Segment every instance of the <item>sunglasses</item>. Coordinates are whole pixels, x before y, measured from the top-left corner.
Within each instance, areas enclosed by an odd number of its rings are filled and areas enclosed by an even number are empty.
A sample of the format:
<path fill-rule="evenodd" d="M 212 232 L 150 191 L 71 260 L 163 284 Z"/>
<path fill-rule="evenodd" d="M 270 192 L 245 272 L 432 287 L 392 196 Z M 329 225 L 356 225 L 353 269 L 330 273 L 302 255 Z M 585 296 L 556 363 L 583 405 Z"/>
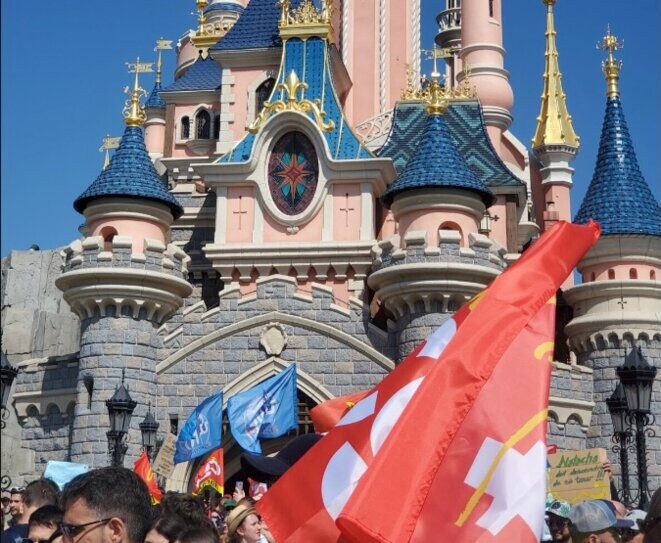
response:
<path fill-rule="evenodd" d="M 23 538 L 22 541 L 22 543 L 49 543 L 52 541 L 49 539 L 38 539 L 34 540 L 29 538 Z"/>
<path fill-rule="evenodd" d="M 661 522 L 661 516 L 654 517 L 650 517 L 643 520 L 638 521 L 638 525 L 640 529 L 640 532 L 645 533 L 649 532 L 660 520 Z"/>
<path fill-rule="evenodd" d="M 66 539 L 72 540 L 78 535 L 83 532 L 87 528 L 96 525 L 100 525 L 108 523 L 113 517 L 102 519 L 78 525 L 65 523 L 60 523 L 58 527 L 62 534 Z"/>

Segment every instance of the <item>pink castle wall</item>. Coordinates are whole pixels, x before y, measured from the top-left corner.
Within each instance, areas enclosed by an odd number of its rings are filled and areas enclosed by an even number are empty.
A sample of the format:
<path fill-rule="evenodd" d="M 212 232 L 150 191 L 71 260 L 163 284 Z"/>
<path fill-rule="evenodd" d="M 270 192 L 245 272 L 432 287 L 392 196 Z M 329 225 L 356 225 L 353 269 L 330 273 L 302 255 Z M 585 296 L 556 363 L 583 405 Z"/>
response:
<path fill-rule="evenodd" d="M 127 236 L 133 238 L 133 252 L 138 253 L 142 252 L 144 247 L 144 239 L 146 238 L 159 240 L 165 244 L 169 243 L 169 229 L 158 223 L 145 220 L 138 221 L 132 218 L 109 218 L 92 221 L 88 226 L 90 236 L 101 236 L 101 230 L 107 227 L 114 228 L 119 236 Z"/>
<path fill-rule="evenodd" d="M 234 243 L 251 242 L 253 237 L 255 204 L 253 187 L 247 187 L 228 187 L 227 193 L 226 239 L 229 244 Z"/>

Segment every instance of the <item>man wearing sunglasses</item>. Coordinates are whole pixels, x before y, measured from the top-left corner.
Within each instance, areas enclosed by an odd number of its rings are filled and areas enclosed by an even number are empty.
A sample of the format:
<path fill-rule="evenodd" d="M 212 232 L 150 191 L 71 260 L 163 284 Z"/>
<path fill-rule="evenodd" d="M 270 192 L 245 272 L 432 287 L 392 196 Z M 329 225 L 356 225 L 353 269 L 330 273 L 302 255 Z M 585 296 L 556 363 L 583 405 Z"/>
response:
<path fill-rule="evenodd" d="M 64 488 L 62 498 L 64 516 L 59 528 L 63 537 L 63 543 L 142 543 L 150 527 L 151 513 L 150 491 L 140 477 L 127 468 L 106 467 L 89 471 L 74 478 Z"/>
<path fill-rule="evenodd" d="M 51 543 L 60 523 L 62 520 L 62 510 L 58 507 L 54 505 L 46 505 L 41 507 L 31 514 L 28 525 L 28 536 L 22 540 L 22 543 Z"/>

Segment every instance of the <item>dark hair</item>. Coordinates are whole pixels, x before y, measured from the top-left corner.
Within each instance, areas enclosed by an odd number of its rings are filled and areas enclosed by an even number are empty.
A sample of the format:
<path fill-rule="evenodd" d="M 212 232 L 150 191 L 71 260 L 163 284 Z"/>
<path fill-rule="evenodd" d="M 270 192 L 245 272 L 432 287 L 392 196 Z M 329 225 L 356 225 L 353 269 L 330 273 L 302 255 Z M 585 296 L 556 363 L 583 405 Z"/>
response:
<path fill-rule="evenodd" d="M 27 485 L 23 494 L 23 501 L 27 507 L 41 507 L 45 505 L 56 505 L 60 494 L 59 487 L 51 479 L 42 478 L 31 482 Z"/>
<path fill-rule="evenodd" d="M 153 520 L 150 526 L 150 530 L 154 530 L 167 539 L 169 543 L 174 543 L 187 528 L 185 521 L 176 515 L 170 514 L 161 510 Z"/>
<path fill-rule="evenodd" d="M 185 522 L 188 527 L 201 527 L 213 529 L 213 525 L 206 514 L 203 500 L 199 497 L 187 494 L 168 492 L 164 497 L 161 503 L 162 513 L 165 515 L 173 515 L 178 517 Z"/>
<path fill-rule="evenodd" d="M 219 543 L 219 537 L 218 533 L 215 529 L 211 529 L 207 527 L 195 527 L 187 530 L 180 535 L 178 539 L 179 543 Z"/>
<path fill-rule="evenodd" d="M 142 543 L 149 528 L 151 516 L 151 503 L 149 490 L 141 478 L 129 469 L 121 467 L 105 467 L 92 470 L 77 476 L 68 483 L 64 488 L 62 496 L 62 506 L 65 511 L 76 499 L 83 499 L 86 506 L 96 512 L 100 518 L 119 517 L 126 525 L 130 543 Z"/>
<path fill-rule="evenodd" d="M 46 505 L 37 509 L 30 515 L 28 525 L 30 527 L 39 525 L 51 527 L 57 527 L 62 520 L 63 516 L 63 511 L 58 506 L 52 505 Z"/>

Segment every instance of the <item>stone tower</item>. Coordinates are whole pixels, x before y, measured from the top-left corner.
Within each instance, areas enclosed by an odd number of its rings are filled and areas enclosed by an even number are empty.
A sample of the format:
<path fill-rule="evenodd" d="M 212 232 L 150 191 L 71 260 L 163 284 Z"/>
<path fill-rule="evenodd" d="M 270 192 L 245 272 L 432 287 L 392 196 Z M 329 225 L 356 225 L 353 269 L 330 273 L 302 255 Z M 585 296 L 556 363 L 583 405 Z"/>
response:
<path fill-rule="evenodd" d="M 84 239 L 75 241 L 67 248 L 64 272 L 55 283 L 81 321 L 80 361 L 76 387 L 76 403 L 70 450 L 70 460 L 98 467 L 108 464 L 108 442 L 104 431 L 109 428 L 106 402 L 121 385 L 125 385 L 137 406 L 128 437 L 128 465 L 138 457 L 141 439 L 135 418 L 145 415 L 148 403 L 155 393 L 156 329 L 179 308 L 192 289 L 185 279 L 188 258 L 182 250 L 169 243 L 171 223 L 184 212 L 154 169 L 145 147 L 142 128 L 146 116 L 138 98 L 144 92 L 138 85 L 136 65 L 136 81 L 124 111 L 126 127 L 121 142 L 109 165 L 74 203 L 74 208 L 85 216 Z"/>
<path fill-rule="evenodd" d="M 593 218 L 602 226 L 601 238 L 578 266 L 583 282 L 565 292 L 567 302 L 573 307 L 573 318 L 565 328 L 571 349 L 576 353 L 578 363 L 593 369 L 594 409 L 587 437 L 587 446 L 611 448 L 612 424 L 605 400 L 610 397 L 619 381 L 616 371 L 633 348 L 639 347 L 642 355 L 651 366 L 661 367 L 661 214 L 661 210 L 640 170 L 623 111 L 618 85 L 621 62 L 613 57 L 622 44 L 609 32 L 601 44 L 609 56 L 603 63 L 607 83 L 607 100 L 596 167 L 586 195 L 574 221 L 582 224 Z M 661 419 L 661 380 L 657 377 L 653 387 L 651 410 L 657 421 Z M 661 434 L 648 439 L 647 450 L 658 458 L 661 453 Z M 649 474 L 650 489 L 658 487 L 661 481 L 658 463 L 652 459 L 649 463 L 656 464 Z"/>
<path fill-rule="evenodd" d="M 458 151 L 449 133 L 444 116 L 448 106 L 447 95 L 437 80 L 437 72 L 426 93 L 428 117 L 416 151 L 398 177 L 388 188 L 383 197 L 384 204 L 390 208 L 399 226 L 399 233 L 380 242 L 374 250 L 373 272 L 368 279 L 368 284 L 394 321 L 397 348 L 396 357 L 399 362 L 466 301 L 483 289 L 502 270 L 503 262 L 491 240 L 480 231 L 480 224 L 494 198 L 493 194 L 475 174 Z"/>

